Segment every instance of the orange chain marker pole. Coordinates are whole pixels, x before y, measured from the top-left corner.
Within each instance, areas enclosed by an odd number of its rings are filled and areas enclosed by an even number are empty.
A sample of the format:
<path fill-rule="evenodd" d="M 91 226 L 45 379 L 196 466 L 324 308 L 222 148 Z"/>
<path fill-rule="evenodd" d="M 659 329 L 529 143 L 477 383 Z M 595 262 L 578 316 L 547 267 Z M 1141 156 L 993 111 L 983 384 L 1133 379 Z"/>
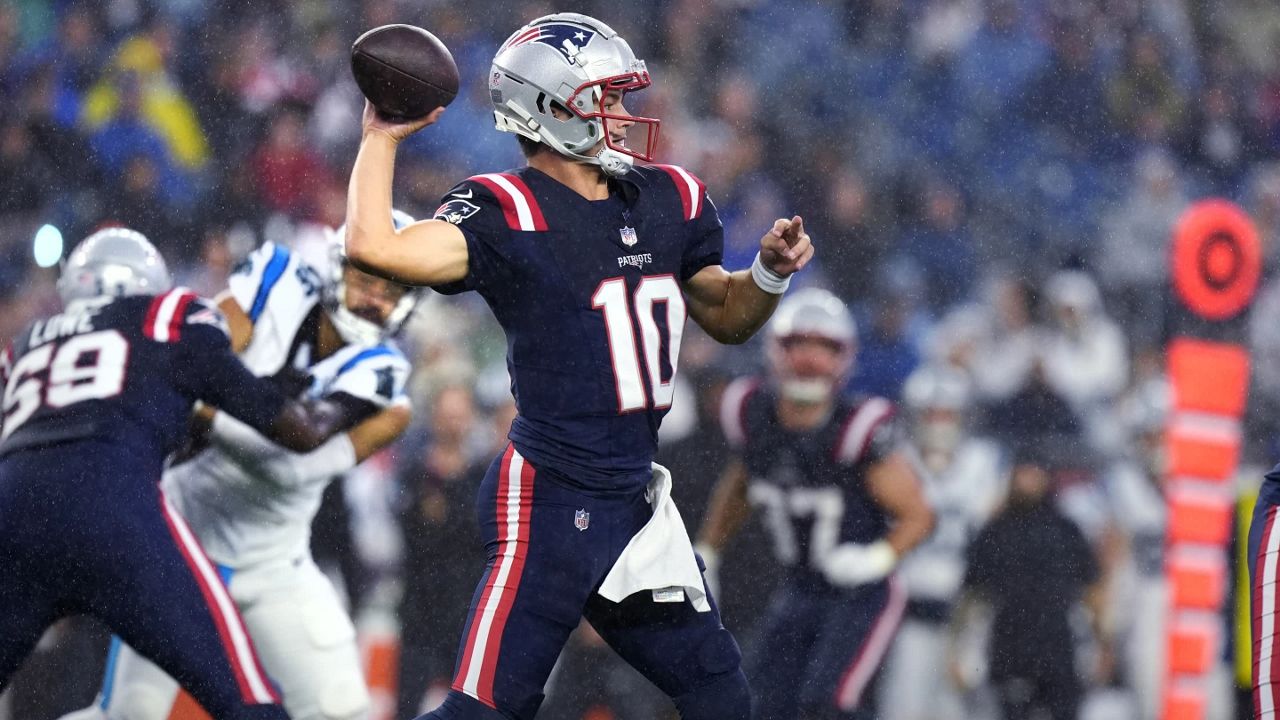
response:
<path fill-rule="evenodd" d="M 1174 335 L 1167 349 L 1167 371 L 1174 396 L 1165 439 L 1170 461 L 1166 481 L 1167 528 L 1165 565 L 1170 597 L 1165 630 L 1165 678 L 1161 720 L 1203 720 L 1208 705 L 1207 682 L 1226 637 L 1221 615 L 1230 580 L 1227 559 L 1235 497 L 1233 483 L 1242 447 L 1242 422 L 1248 389 L 1249 357 L 1243 343 L 1243 314 L 1253 300 L 1261 274 L 1261 250 L 1256 230 L 1247 215 L 1235 205 L 1223 200 L 1207 200 L 1192 205 L 1179 220 L 1173 237 Z"/>

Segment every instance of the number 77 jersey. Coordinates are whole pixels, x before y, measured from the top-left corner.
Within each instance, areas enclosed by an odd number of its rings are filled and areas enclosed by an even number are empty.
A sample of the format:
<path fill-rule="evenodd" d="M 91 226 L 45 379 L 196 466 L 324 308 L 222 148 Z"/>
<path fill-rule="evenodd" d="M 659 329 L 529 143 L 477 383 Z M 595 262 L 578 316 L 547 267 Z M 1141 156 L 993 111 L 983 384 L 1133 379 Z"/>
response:
<path fill-rule="evenodd" d="M 687 312 L 681 284 L 705 267 L 721 263 L 724 232 L 700 180 L 680 167 L 647 165 L 611 181 L 609 198 L 592 202 L 537 169 L 474 176 L 447 193 L 434 217 L 458 225 L 466 239 L 469 257 L 467 278 L 435 289 L 446 294 L 475 289 L 485 299 L 507 335 L 508 365 L 519 412 L 510 432 L 513 443 L 535 466 L 589 490 L 635 489 L 649 482 L 658 428 L 672 402 L 679 350 Z"/>

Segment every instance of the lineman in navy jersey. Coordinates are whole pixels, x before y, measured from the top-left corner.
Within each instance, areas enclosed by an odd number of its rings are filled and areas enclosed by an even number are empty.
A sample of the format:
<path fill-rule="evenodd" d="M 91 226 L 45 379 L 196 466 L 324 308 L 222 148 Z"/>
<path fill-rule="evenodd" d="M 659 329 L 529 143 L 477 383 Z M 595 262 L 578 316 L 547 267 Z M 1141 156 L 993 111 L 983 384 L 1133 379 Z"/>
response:
<path fill-rule="evenodd" d="M 568 635 L 584 615 L 614 649 L 671 697 L 685 720 L 746 720 L 751 706 L 736 642 L 721 624 L 670 496 L 670 475 L 651 463 L 658 425 L 670 404 L 681 336 L 687 316 L 721 342 L 743 342 L 767 321 L 790 276 L 808 262 L 814 252 L 800 218 L 780 219 L 765 233 L 753 270 L 731 273 L 721 268 L 722 229 L 700 181 L 681 167 L 632 168 L 634 160 L 650 161 L 658 120 L 631 116 L 623 106 L 624 94 L 650 84 L 644 64 L 612 29 L 592 17 L 563 13 L 537 19 L 511 35 L 494 59 L 488 82 L 498 128 L 518 135 L 529 166 L 513 172 L 476 176 L 448 193 L 434 219 L 397 231 L 385 220 L 398 141 L 438 119 L 441 109 L 412 124 L 392 124 L 366 105 L 363 137 L 349 188 L 347 252 L 354 263 L 378 275 L 453 292 L 475 289 L 485 298 L 508 336 L 508 365 L 519 410 L 508 450 L 493 464 L 480 489 L 480 522 L 490 556 L 463 635 L 452 692 L 431 718 L 533 718 L 541 702 L 543 686 Z"/>
<path fill-rule="evenodd" d="M 404 388 L 411 368 L 392 337 L 412 310 L 420 293 L 352 269 L 342 256 L 341 234 L 333 233 L 328 267 L 318 271 L 284 246 L 268 243 L 251 253 L 229 279 L 229 287 L 220 305 L 234 321 L 233 343 L 245 346 L 239 357 L 255 374 L 280 377 L 287 384 L 309 382 L 306 395 L 325 399 L 339 409 L 344 432 L 307 455 L 282 452 L 251 429 L 220 412 L 211 418 L 210 448 L 166 470 L 162 485 L 223 577 L 289 713 L 296 720 L 352 720 L 367 716 L 370 704 L 352 623 L 333 587 L 314 562 L 309 551 L 311 525 L 327 484 L 397 438 L 409 422 L 410 414 Z M 178 697 L 177 683 L 116 639 L 113 643 L 102 692 L 94 706 L 64 720 L 165 720 Z M 396 210 L 395 221 L 403 226 L 413 219 Z"/>
<path fill-rule="evenodd" d="M 2 355 L 0 381 L 5 385 L 0 450 L 0 559 L 0 689 L 49 624 L 66 614 L 94 614 L 176 678 L 218 718 L 286 718 L 270 682 L 262 672 L 239 615 L 195 538 L 158 486 L 163 459 L 183 439 L 192 405 L 197 399 L 219 406 L 273 439 L 301 452 L 315 449 L 336 429 L 252 374 L 231 354 L 225 321 L 213 305 L 180 288 L 174 289 L 162 258 L 140 233 L 113 227 L 86 238 L 69 256 L 57 286 L 66 306 L 61 314 L 34 322 Z"/>
<path fill-rule="evenodd" d="M 785 569 L 784 580 L 774 594 L 748 664 L 748 675 L 756 692 L 758 720 L 816 720 L 875 717 L 870 687 L 905 610 L 906 594 L 892 574 L 899 559 L 928 536 L 934 519 L 912 467 L 900 449 L 892 404 L 880 397 L 848 401 L 838 394 L 852 366 L 857 341 L 853 321 L 843 303 L 826 291 L 808 288 L 783 301 L 767 332 L 771 383 L 745 377 L 726 387 L 721 416 L 726 438 L 737 453 L 714 492 L 698 549 L 713 568 L 753 505 L 760 507 L 775 541 L 775 554 Z"/>

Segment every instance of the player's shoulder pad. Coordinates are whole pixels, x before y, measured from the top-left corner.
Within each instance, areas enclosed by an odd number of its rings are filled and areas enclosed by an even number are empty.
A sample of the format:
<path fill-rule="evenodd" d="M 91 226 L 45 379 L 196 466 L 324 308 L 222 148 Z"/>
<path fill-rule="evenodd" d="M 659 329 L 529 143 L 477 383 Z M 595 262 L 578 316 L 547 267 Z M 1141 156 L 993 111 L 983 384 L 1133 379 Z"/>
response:
<path fill-rule="evenodd" d="M 488 210 L 487 205 L 491 205 L 495 211 L 500 212 L 501 224 L 513 231 L 535 232 L 547 230 L 546 220 L 537 198 L 523 178 L 516 172 L 477 174 L 461 182 L 447 193 L 432 217 L 461 225 L 470 218 L 475 217 Z"/>
<path fill-rule="evenodd" d="M 184 287 L 178 287 L 150 298 L 142 323 L 142 332 L 145 338 L 159 342 L 179 342 L 182 338 L 184 330 L 196 326 L 212 326 L 229 339 L 230 334 L 226 319 L 222 313 L 212 301 L 201 297 Z"/>
<path fill-rule="evenodd" d="M 748 408 L 762 395 L 759 391 L 763 384 L 762 378 L 751 376 L 737 378 L 728 384 L 722 394 L 719 413 L 722 432 L 731 447 L 740 448 L 745 445 L 748 432 Z"/>
<path fill-rule="evenodd" d="M 868 396 L 846 406 L 842 415 L 840 428 L 833 453 L 837 461 L 843 464 L 854 464 L 862 458 L 878 432 L 889 425 L 896 415 L 896 406 L 890 401 L 882 397 Z"/>
<path fill-rule="evenodd" d="M 679 204 L 681 220 L 692 221 L 701 217 L 706 205 L 706 188 L 704 183 L 694 174 L 682 167 L 675 165 L 656 164 L 638 167 L 631 172 L 637 174 L 637 179 L 659 189 L 665 186 L 674 191 L 674 195 Z"/>
<path fill-rule="evenodd" d="M 286 246 L 268 241 L 248 255 L 233 271 L 228 282 L 232 294 L 255 325 L 267 308 L 269 301 L 286 303 L 292 306 L 317 300 L 322 289 L 322 282 L 319 274 Z"/>
<path fill-rule="evenodd" d="M 370 346 L 347 346 L 326 361 L 335 363 L 328 385 L 321 390 L 324 395 L 340 392 L 368 401 L 383 407 L 403 398 L 411 366 L 404 354 L 394 343 L 385 342 Z"/>

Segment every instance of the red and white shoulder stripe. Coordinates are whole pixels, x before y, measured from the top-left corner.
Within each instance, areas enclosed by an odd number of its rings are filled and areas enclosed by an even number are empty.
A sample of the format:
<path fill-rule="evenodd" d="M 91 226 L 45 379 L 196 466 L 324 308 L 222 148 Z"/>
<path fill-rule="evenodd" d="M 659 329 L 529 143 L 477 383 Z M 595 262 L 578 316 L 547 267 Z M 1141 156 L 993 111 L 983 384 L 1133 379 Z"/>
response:
<path fill-rule="evenodd" d="M 482 185 L 494 195 L 502 208 L 509 228 L 518 231 L 547 231 L 547 224 L 536 198 L 524 180 L 515 174 L 507 173 L 491 173 L 474 176 L 468 179 Z"/>
<path fill-rule="evenodd" d="M 865 401 L 849 416 L 842 430 L 835 454 L 838 461 L 847 464 L 855 463 L 860 459 L 868 446 L 877 428 L 894 415 L 894 407 L 887 399 L 874 397 Z"/>
<path fill-rule="evenodd" d="M 703 200 L 705 193 L 705 184 L 697 177 L 683 168 L 675 165 L 659 165 L 652 166 L 662 170 L 668 174 L 674 182 L 681 200 L 684 220 L 694 220 L 701 216 L 704 204 Z"/>
<path fill-rule="evenodd" d="M 178 287 L 155 297 L 149 307 L 143 323 L 143 333 L 147 338 L 160 342 L 177 342 L 180 338 L 180 331 L 187 308 L 192 301 L 197 299 L 197 295 L 182 287 Z"/>
<path fill-rule="evenodd" d="M 740 448 L 745 444 L 746 438 L 745 416 L 747 403 L 750 397 L 761 384 L 761 379 L 752 377 L 743 377 L 732 381 L 725 389 L 722 396 L 720 408 L 720 419 L 723 434 L 731 447 Z"/>

